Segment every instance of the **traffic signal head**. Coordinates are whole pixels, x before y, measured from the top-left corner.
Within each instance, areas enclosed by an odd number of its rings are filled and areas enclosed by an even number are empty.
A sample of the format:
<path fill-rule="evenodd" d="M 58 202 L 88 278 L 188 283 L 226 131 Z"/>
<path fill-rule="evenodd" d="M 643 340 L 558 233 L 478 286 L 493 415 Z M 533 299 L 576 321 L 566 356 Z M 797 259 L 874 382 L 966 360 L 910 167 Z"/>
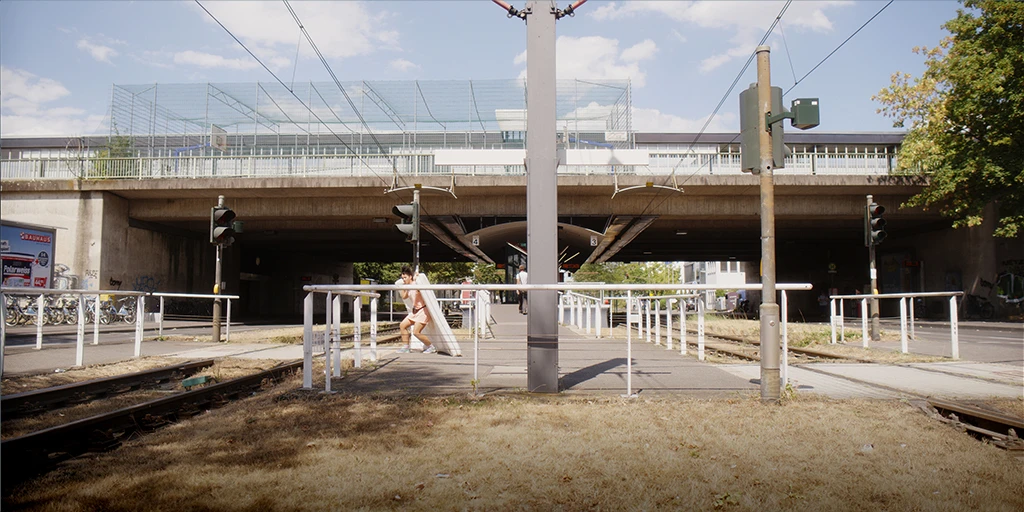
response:
<path fill-rule="evenodd" d="M 765 118 L 759 107 L 758 100 L 758 87 L 755 83 L 740 93 L 741 152 L 741 169 L 745 172 L 760 173 L 761 169 L 760 154 L 760 132 L 761 120 Z M 773 157 L 773 168 L 783 168 L 787 150 L 783 142 L 784 133 L 782 121 L 773 124 L 771 128 L 772 153 Z M 771 87 L 771 111 L 772 115 L 785 113 L 785 109 L 782 105 L 782 89 L 778 87 Z"/>
<path fill-rule="evenodd" d="M 884 207 L 876 203 L 871 203 L 866 206 L 865 221 L 865 246 L 879 245 L 885 239 L 887 235 L 885 231 L 886 220 L 882 217 L 885 211 Z"/>
<path fill-rule="evenodd" d="M 217 245 L 228 246 L 234 242 L 233 236 L 235 232 L 233 228 L 233 221 L 236 215 L 230 208 L 220 206 L 211 208 L 210 242 Z"/>
<path fill-rule="evenodd" d="M 402 219 L 397 225 L 396 223 L 396 228 L 407 235 L 407 241 L 414 242 L 419 240 L 419 211 L 418 204 L 414 203 L 404 204 L 393 206 L 393 213 Z"/>

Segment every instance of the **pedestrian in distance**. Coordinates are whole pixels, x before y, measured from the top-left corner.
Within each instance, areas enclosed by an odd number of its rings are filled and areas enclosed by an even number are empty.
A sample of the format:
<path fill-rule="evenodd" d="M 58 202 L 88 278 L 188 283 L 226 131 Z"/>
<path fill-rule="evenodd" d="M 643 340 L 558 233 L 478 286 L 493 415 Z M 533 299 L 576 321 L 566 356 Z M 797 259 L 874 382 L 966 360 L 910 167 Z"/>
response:
<path fill-rule="evenodd" d="M 528 312 L 528 307 L 527 292 L 524 290 L 518 290 L 517 292 L 518 296 L 519 312 L 525 316 Z M 523 285 L 528 284 L 528 275 L 525 264 L 520 264 L 519 271 L 515 276 L 516 284 L 519 285 Z"/>
<path fill-rule="evenodd" d="M 403 299 L 409 299 L 412 304 L 412 309 L 400 325 L 401 338 L 404 345 L 398 352 L 403 353 L 410 353 L 410 332 L 416 336 L 424 345 L 423 353 L 436 353 L 437 349 L 433 346 L 427 336 L 422 332 L 424 328 L 431 320 L 430 316 L 420 290 L 400 290 L 400 294 Z M 402 266 L 401 275 L 402 282 L 407 285 L 415 283 L 417 274 L 409 265 Z"/>

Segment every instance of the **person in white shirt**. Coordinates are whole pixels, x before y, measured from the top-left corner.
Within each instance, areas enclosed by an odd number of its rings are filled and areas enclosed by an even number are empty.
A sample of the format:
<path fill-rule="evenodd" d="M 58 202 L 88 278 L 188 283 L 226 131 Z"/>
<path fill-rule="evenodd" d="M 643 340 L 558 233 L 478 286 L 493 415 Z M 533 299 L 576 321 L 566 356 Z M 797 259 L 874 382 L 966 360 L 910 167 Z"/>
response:
<path fill-rule="evenodd" d="M 518 291 L 519 311 L 522 314 L 526 315 L 528 312 L 528 308 L 527 295 L 526 291 Z M 518 285 L 524 285 L 528 283 L 528 275 L 525 264 L 520 264 L 518 273 L 515 278 Z"/>

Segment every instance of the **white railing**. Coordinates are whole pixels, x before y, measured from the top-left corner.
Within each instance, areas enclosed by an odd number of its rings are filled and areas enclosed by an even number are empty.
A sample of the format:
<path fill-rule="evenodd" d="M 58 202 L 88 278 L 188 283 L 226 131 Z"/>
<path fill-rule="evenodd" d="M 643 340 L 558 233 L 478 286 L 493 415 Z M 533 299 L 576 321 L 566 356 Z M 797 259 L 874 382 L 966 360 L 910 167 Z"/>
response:
<path fill-rule="evenodd" d="M 715 285 L 645 284 L 603 284 L 571 283 L 518 285 L 514 284 L 413 284 L 406 285 L 309 285 L 302 288 L 308 292 L 304 300 L 304 344 L 303 389 L 312 389 L 313 341 L 313 304 L 317 293 L 357 296 L 380 296 L 381 292 L 398 290 L 467 291 L 475 292 L 514 291 L 553 291 L 576 297 L 586 297 L 577 291 L 626 291 L 627 304 L 632 304 L 635 299 L 631 294 L 635 291 L 651 292 L 655 291 L 702 290 L 716 290 L 721 288 Z M 787 308 L 786 290 L 810 290 L 812 286 L 806 283 L 780 283 L 775 286 L 782 293 L 782 357 L 780 371 L 781 386 L 783 390 L 787 382 L 786 373 L 787 337 L 785 333 Z M 632 388 L 632 328 L 627 330 L 626 349 L 627 373 L 626 397 L 633 397 Z M 478 370 L 479 336 L 480 329 L 474 329 L 474 361 L 473 380 L 474 390 L 479 380 Z M 340 343 L 336 351 L 333 347 L 324 356 L 329 361 L 333 352 L 336 362 L 333 377 L 340 377 Z M 703 302 L 698 302 L 698 337 L 703 339 Z M 325 366 L 325 391 L 330 391 L 332 373 L 328 362 Z M 761 284 L 747 284 L 740 287 L 730 287 L 730 289 L 761 290 Z M 376 301 L 372 301 L 371 321 L 376 322 Z M 627 326 L 632 324 L 632 307 L 627 307 Z M 474 308 L 481 309 L 479 302 L 485 294 L 477 293 Z M 360 317 L 359 303 L 357 299 L 355 317 Z M 355 361 L 361 361 L 361 354 L 355 353 Z M 324 338 L 330 338 L 331 327 Z M 340 305 L 335 307 L 340 313 Z M 564 309 L 561 316 L 564 321 Z M 685 332 L 685 320 L 682 324 Z M 683 345 L 685 351 L 685 339 Z"/>
<path fill-rule="evenodd" d="M 837 343 L 837 324 L 839 328 L 839 342 L 845 342 L 845 327 L 844 304 L 845 300 L 860 300 L 860 305 L 862 325 L 862 348 L 869 348 L 868 319 L 868 299 L 898 299 L 900 303 L 900 334 L 901 352 L 905 354 L 909 352 L 908 338 L 915 338 L 914 328 L 915 320 L 913 300 L 906 300 L 921 297 L 949 297 L 950 305 L 950 331 L 951 359 L 959 359 L 957 297 L 964 294 L 960 291 L 954 292 L 925 292 L 873 294 L 835 295 L 830 296 L 830 311 L 831 343 Z M 909 334 L 908 331 L 908 301 L 909 303 Z"/>
<path fill-rule="evenodd" d="M 37 288 L 4 287 L 0 289 L 0 299 L 3 303 L 3 321 L 8 316 L 6 295 L 27 295 L 36 297 L 36 349 L 41 351 L 43 344 L 45 296 L 77 295 L 78 299 L 77 313 L 76 366 L 83 366 L 86 316 L 84 297 L 89 296 L 97 296 L 93 303 L 93 338 L 92 345 L 99 345 L 100 320 L 102 303 L 99 299 L 101 295 L 117 295 L 136 298 L 135 311 L 135 338 L 134 357 L 140 357 L 145 326 L 145 305 L 147 296 L 155 296 L 161 299 L 159 326 L 159 335 L 163 336 L 163 297 L 209 298 L 228 298 L 228 305 L 226 321 L 228 326 L 226 339 L 229 339 L 230 329 L 230 300 L 240 298 L 234 295 L 214 295 L 167 293 L 111 290 L 41 289 Z M 6 348 L 7 326 L 5 320 L 0 326 L 0 374 L 3 374 L 3 353 Z"/>
<path fill-rule="evenodd" d="M 392 155 L 368 154 L 329 154 L 178 156 L 115 158 L 32 158 L 0 160 L 0 180 L 78 179 L 171 179 L 344 176 L 352 177 L 401 175 L 406 176 L 446 176 L 525 175 L 525 167 L 521 165 L 479 165 L 441 166 L 435 164 L 432 150 Z M 680 157 L 677 153 L 650 148 L 650 164 L 646 166 L 559 166 L 559 174 L 575 174 L 598 175 L 629 174 L 657 176 L 703 174 L 741 175 L 739 153 L 712 153 Z M 889 175 L 892 170 L 893 155 L 862 153 L 795 153 L 786 158 L 786 167 L 779 171 L 784 174 L 828 175 Z"/>

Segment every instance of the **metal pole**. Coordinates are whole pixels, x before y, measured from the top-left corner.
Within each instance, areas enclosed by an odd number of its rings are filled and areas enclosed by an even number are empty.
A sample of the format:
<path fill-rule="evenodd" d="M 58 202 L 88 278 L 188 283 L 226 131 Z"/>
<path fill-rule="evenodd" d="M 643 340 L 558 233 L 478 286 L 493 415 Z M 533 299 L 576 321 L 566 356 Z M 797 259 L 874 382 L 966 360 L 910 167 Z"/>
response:
<path fill-rule="evenodd" d="M 221 327 L 220 323 L 221 319 L 221 300 L 219 297 L 214 299 L 213 312 L 212 341 L 216 342 L 220 342 L 220 337 Z M 223 246 L 217 243 L 216 248 L 215 277 L 215 284 L 213 290 L 214 295 L 220 295 L 220 286 L 222 278 L 222 256 Z M 218 207 L 224 207 L 224 196 L 218 196 Z"/>
<path fill-rule="evenodd" d="M 697 340 L 698 350 L 698 361 L 705 361 L 705 311 L 706 305 L 704 296 L 702 296 L 698 302 Z"/>
<path fill-rule="evenodd" d="M 631 343 L 632 339 L 631 335 L 632 331 L 631 324 L 632 320 L 631 316 L 632 312 L 632 290 L 627 291 L 627 394 L 623 397 L 632 397 L 631 374 L 632 359 L 631 355 L 632 345 Z"/>
<path fill-rule="evenodd" d="M 312 349 L 313 327 L 312 323 L 313 317 L 313 292 L 308 292 L 303 301 L 303 389 L 312 390 Z"/>
<path fill-rule="evenodd" d="M 85 314 L 84 296 L 79 293 L 78 300 L 78 306 L 77 311 L 78 315 L 76 345 L 76 366 L 82 366 L 84 357 L 84 336 Z"/>
<path fill-rule="evenodd" d="M 950 297 L 950 311 L 951 355 L 952 359 L 959 359 L 958 328 L 957 300 L 955 295 Z"/>
<path fill-rule="evenodd" d="M 101 295 L 97 294 L 93 305 L 94 309 L 94 319 L 93 336 L 93 340 L 92 345 L 99 345 L 99 329 L 100 323 L 101 305 L 100 296 Z"/>
<path fill-rule="evenodd" d="M 160 296 L 160 300 L 159 307 L 160 318 L 158 324 L 158 337 L 163 338 L 163 326 L 165 306 L 165 297 Z"/>
<path fill-rule="evenodd" d="M 145 300 L 145 296 L 137 296 L 136 301 L 136 318 L 135 341 L 135 357 L 140 357 L 141 355 L 142 341 L 144 329 Z"/>
<path fill-rule="evenodd" d="M 902 296 L 899 300 L 900 302 L 900 328 L 901 352 L 905 354 L 908 353 L 907 319 L 907 308 L 906 304 L 907 298 Z"/>
<path fill-rule="evenodd" d="M 759 113 L 759 134 L 761 171 L 760 176 L 762 260 L 762 303 L 760 307 L 760 328 L 761 362 L 760 368 L 762 401 L 777 401 L 781 398 L 780 389 L 779 309 L 776 300 L 775 222 L 772 137 L 766 117 L 771 111 L 770 50 L 768 46 L 763 45 L 756 48 L 757 60 L 758 95 Z"/>
<path fill-rule="evenodd" d="M 36 350 L 42 350 L 43 328 L 44 296 L 45 295 L 38 295 L 36 302 L 37 303 L 36 310 L 36 325 L 37 329 L 36 344 Z"/>
<path fill-rule="evenodd" d="M 413 190 L 414 217 L 413 224 L 414 251 L 413 260 L 413 267 L 415 272 L 419 273 L 420 255 L 420 189 L 418 185 Z"/>
<path fill-rule="evenodd" d="M 551 3 L 537 0 L 527 3 L 527 145 L 526 165 L 527 173 L 527 240 L 530 282 L 537 284 L 557 284 L 557 179 L 556 122 L 555 15 Z M 556 318 L 555 291 L 538 291 L 530 291 L 530 307 L 527 321 L 528 375 L 527 389 L 531 392 L 558 393 L 558 343 Z"/>
<path fill-rule="evenodd" d="M 378 311 L 378 302 L 379 298 L 375 297 L 370 300 L 370 350 L 371 354 L 370 357 L 372 362 L 378 361 L 377 350 Z"/>
<path fill-rule="evenodd" d="M 869 348 L 868 305 L 868 299 L 864 298 L 866 299 L 861 299 L 862 332 L 862 348 Z"/>
<path fill-rule="evenodd" d="M 227 307 L 225 329 L 225 342 L 229 342 L 230 340 L 231 311 L 231 299 L 227 297 Z"/>
<path fill-rule="evenodd" d="M 788 299 L 786 291 L 780 291 L 781 299 L 781 349 L 782 357 L 781 361 L 780 382 L 784 389 L 788 382 Z"/>
<path fill-rule="evenodd" d="M 870 227 L 868 224 L 866 236 L 868 239 L 870 284 L 872 295 L 878 295 L 877 280 L 876 257 L 874 244 L 870 238 Z M 872 341 L 880 341 L 880 316 L 878 299 L 873 298 L 869 301 L 870 327 L 870 334 Z M 869 205 L 873 202 L 873 195 L 866 195 L 866 204 Z M 869 215 L 866 211 L 864 215 Z"/>

